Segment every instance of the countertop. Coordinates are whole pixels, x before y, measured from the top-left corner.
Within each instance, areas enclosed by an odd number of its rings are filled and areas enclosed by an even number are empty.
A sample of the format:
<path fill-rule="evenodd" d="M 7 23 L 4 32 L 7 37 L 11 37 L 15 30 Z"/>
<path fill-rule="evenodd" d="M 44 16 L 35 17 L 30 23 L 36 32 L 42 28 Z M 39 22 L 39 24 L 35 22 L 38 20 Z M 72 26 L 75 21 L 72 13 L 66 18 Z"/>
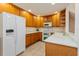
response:
<path fill-rule="evenodd" d="M 72 38 L 67 35 L 63 35 L 59 34 L 60 35 L 52 35 L 45 40 L 44 41 L 46 42 L 58 44 L 68 46 L 78 48 L 79 46 L 73 39 L 74 38 Z"/>
<path fill-rule="evenodd" d="M 31 34 L 36 33 L 40 33 L 42 31 L 38 31 L 36 32 L 29 32 L 27 33 L 26 31 L 26 34 Z"/>

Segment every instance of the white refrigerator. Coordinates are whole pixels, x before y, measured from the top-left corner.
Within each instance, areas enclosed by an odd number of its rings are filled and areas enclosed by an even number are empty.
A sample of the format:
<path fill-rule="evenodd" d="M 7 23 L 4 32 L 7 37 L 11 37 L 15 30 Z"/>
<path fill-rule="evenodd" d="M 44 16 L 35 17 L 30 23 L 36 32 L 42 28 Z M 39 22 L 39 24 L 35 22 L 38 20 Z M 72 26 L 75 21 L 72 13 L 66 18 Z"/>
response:
<path fill-rule="evenodd" d="M 14 56 L 20 53 L 25 50 L 25 19 L 22 17 L 21 17 L 11 14 L 4 12 L 0 14 L 0 55 L 3 56 Z"/>

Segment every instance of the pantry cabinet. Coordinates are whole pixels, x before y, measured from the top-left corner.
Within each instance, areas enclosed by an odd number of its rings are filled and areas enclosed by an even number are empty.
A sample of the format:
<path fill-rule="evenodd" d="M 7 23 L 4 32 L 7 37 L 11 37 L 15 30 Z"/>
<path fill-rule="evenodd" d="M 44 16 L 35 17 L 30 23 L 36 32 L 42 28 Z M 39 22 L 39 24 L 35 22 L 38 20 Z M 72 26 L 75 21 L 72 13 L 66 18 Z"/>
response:
<path fill-rule="evenodd" d="M 27 34 L 26 37 L 26 41 L 25 44 L 26 42 L 26 47 L 27 47 L 38 41 L 41 41 L 42 39 L 42 33 L 40 32 L 38 32 L 36 33 Z"/>

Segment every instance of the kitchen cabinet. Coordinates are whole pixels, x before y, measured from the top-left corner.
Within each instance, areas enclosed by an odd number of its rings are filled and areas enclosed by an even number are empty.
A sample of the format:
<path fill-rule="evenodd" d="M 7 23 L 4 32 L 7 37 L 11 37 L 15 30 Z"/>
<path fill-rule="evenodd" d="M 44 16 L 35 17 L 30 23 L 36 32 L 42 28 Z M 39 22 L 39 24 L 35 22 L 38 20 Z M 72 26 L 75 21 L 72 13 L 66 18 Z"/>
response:
<path fill-rule="evenodd" d="M 40 16 L 36 16 L 35 18 L 34 16 L 35 22 L 35 27 L 39 28 L 42 27 L 43 27 L 44 22 L 44 18 Z"/>
<path fill-rule="evenodd" d="M 55 27 L 59 27 L 60 25 L 60 13 L 56 13 L 56 14 L 45 16 L 44 15 L 44 19 L 45 17 L 44 22 L 52 22 L 52 26 Z"/>
<path fill-rule="evenodd" d="M 26 36 L 26 47 L 29 46 L 38 41 L 41 41 L 42 39 L 42 33 L 40 32 L 36 32 L 38 33 L 34 33 L 28 34 Z"/>
<path fill-rule="evenodd" d="M 31 44 L 35 43 L 36 41 L 36 34 L 34 33 L 29 35 L 32 35 L 30 36 L 31 38 Z"/>
<path fill-rule="evenodd" d="M 33 16 L 29 13 L 24 11 L 20 11 L 20 16 L 22 16 L 26 18 L 26 26 L 28 27 L 32 27 L 33 25 L 32 26 L 33 22 Z"/>
<path fill-rule="evenodd" d="M 66 18 L 65 20 L 66 16 L 66 10 L 62 10 L 60 13 L 60 25 L 61 27 L 65 27 L 65 22 Z"/>
<path fill-rule="evenodd" d="M 65 25 L 65 16 L 66 18 L 65 13 L 67 11 L 63 10 L 61 11 L 56 13 L 52 15 L 46 16 L 44 17 L 48 20 L 45 20 L 45 22 L 52 22 L 52 26 L 55 27 L 64 27 Z"/>
<path fill-rule="evenodd" d="M 18 8 L 13 5 L 9 3 L 0 3 L 1 8 L 0 6 L 0 12 L 6 12 L 14 14 L 19 16 L 19 8 Z"/>
<path fill-rule="evenodd" d="M 25 41 L 27 47 L 28 46 L 31 44 L 31 38 L 29 34 L 27 34 L 26 37 L 26 43 Z"/>
<path fill-rule="evenodd" d="M 43 27 L 44 25 L 44 17 L 41 17 L 40 22 L 40 27 Z"/>
<path fill-rule="evenodd" d="M 45 45 L 45 55 L 48 56 L 77 56 L 77 48 L 68 46 L 62 45 L 51 43 L 46 42 Z"/>
<path fill-rule="evenodd" d="M 38 32 L 40 33 L 37 33 L 37 38 L 38 40 L 42 41 L 42 32 Z"/>
<path fill-rule="evenodd" d="M 52 16 L 53 15 L 47 15 L 49 16 L 44 16 L 44 22 L 51 22 Z"/>
<path fill-rule="evenodd" d="M 52 26 L 57 27 L 61 26 L 60 25 L 60 13 L 55 14 L 53 15 L 51 20 L 52 22 Z"/>
<path fill-rule="evenodd" d="M 36 23 L 34 19 L 34 15 L 18 7 L 13 4 L 9 3 L 0 3 L 0 14 L 2 12 L 6 12 L 20 16 L 24 17 L 26 20 L 26 26 L 29 27 L 36 27 Z M 38 22 L 37 21 L 37 23 L 38 23 Z M 39 25 L 38 24 L 38 26 L 39 26 Z"/>
<path fill-rule="evenodd" d="M 35 20 L 36 24 L 36 27 L 40 27 L 40 19 L 41 21 L 40 16 L 37 16 Z"/>

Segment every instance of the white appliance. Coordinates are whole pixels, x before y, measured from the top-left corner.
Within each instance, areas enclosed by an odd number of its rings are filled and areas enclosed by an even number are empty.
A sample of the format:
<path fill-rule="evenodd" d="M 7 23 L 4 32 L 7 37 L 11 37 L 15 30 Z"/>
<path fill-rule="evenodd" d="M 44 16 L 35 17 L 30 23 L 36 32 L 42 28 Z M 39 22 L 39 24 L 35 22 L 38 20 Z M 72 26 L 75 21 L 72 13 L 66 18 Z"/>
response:
<path fill-rule="evenodd" d="M 51 27 L 52 26 L 52 22 L 45 22 L 44 25 L 44 27 Z"/>
<path fill-rule="evenodd" d="M 25 46 L 25 41 L 24 40 L 25 40 L 25 25 L 24 25 L 25 23 L 24 23 L 24 19 L 21 17 L 12 14 L 6 13 L 4 12 L 0 14 L 0 54 L 1 56 L 14 56 L 17 55 L 19 53 L 25 50 L 25 47 L 24 47 Z M 21 28 L 23 28 L 22 30 Z M 20 35 L 22 35 L 21 37 Z M 18 37 L 20 37 L 18 38 Z M 22 27 L 23 26 L 23 27 Z M 18 30 L 19 29 L 19 30 Z M 24 35 L 24 36 L 23 35 Z M 20 44 L 20 45 L 19 45 Z"/>
<path fill-rule="evenodd" d="M 42 33 L 43 37 L 42 40 L 44 40 L 50 36 L 52 35 L 53 31 L 52 22 L 46 22 L 44 23 L 43 34 Z"/>

